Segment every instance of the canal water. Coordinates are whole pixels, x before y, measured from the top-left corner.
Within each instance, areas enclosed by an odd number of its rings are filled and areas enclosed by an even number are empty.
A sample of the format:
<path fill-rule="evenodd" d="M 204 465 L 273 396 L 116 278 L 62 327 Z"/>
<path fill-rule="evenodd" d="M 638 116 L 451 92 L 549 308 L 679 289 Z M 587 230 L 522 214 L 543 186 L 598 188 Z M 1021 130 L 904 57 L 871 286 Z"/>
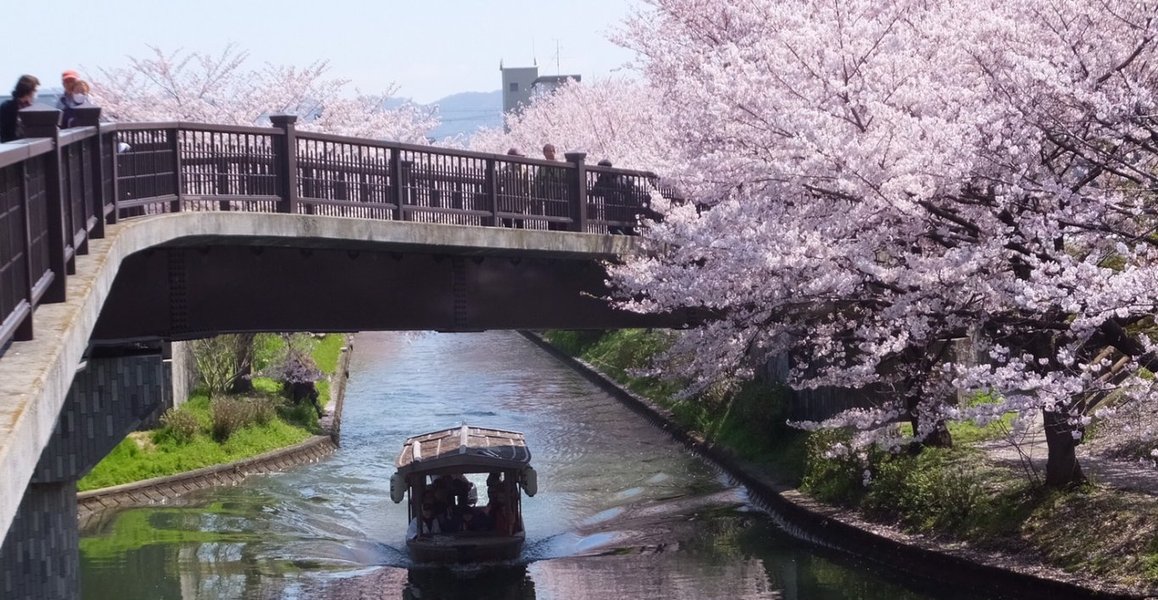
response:
<path fill-rule="evenodd" d="M 168 505 L 129 509 L 110 515 L 81 534 L 82 597 L 95 600 L 259 598 L 548 599 L 876 599 L 977 598 L 934 585 L 919 590 L 901 586 L 899 578 L 836 553 L 796 540 L 779 530 L 773 518 L 752 505 L 744 489 L 558 361 L 512 331 L 468 334 L 364 333 L 357 336 L 344 410 L 341 449 L 325 460 L 283 473 L 250 477 L 238 486 L 203 490 Z M 525 432 L 539 476 L 539 495 L 523 501 L 528 544 L 519 560 L 506 564 L 434 567 L 411 563 L 405 551 L 406 508 L 388 499 L 394 456 L 408 435 L 459 425 L 463 422 Z"/>

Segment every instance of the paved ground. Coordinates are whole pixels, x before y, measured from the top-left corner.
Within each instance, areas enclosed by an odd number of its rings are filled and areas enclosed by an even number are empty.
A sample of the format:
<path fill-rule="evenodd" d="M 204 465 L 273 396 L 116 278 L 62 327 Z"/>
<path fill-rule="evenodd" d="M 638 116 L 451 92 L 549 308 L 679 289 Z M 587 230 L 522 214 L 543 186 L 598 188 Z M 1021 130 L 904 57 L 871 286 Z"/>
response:
<path fill-rule="evenodd" d="M 1078 457 L 1083 471 L 1091 481 L 1108 487 L 1138 491 L 1158 496 L 1158 461 L 1153 458 L 1139 458 L 1133 448 L 1144 448 L 1148 445 L 1158 448 L 1155 432 L 1158 432 L 1158 407 L 1141 407 L 1136 410 L 1122 412 L 1109 418 L 1105 430 L 1127 430 L 1129 434 L 1109 437 L 1094 433 L 1087 442 L 1078 446 Z M 1027 469 L 1043 479 L 1047 455 L 1045 436 L 1040 420 L 1022 434 L 1013 438 L 988 441 L 980 444 L 995 462 L 1020 469 Z M 1144 443 L 1146 439 L 1152 440 L 1151 444 Z"/>

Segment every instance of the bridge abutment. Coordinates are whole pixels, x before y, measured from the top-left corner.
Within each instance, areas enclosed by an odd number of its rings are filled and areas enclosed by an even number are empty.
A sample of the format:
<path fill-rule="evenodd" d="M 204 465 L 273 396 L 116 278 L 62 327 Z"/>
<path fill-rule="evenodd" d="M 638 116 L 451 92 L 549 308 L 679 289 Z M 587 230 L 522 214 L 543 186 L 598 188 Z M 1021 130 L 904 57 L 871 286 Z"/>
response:
<path fill-rule="evenodd" d="M 69 599 L 79 597 L 79 536 L 77 518 L 77 480 L 87 473 L 141 422 L 167 401 L 171 393 L 170 373 L 160 354 L 90 358 L 86 366 L 76 374 L 48 445 L 40 456 L 33 476 L 0 549 L 0 597 L 8 599 Z"/>

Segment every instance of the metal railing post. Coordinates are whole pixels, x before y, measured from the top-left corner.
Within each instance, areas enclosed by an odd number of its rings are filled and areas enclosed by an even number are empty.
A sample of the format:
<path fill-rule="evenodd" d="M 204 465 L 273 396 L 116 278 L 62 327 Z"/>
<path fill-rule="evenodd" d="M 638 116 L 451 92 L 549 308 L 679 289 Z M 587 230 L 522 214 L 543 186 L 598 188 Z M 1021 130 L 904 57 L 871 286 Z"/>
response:
<path fill-rule="evenodd" d="M 587 194 L 585 160 L 586 152 L 569 152 L 564 155 L 567 161 L 574 165 L 574 172 L 569 185 L 571 192 L 569 196 L 572 202 L 571 207 L 572 231 L 584 232 L 587 228 Z"/>
<path fill-rule="evenodd" d="M 488 225 L 496 227 L 502 225 L 498 215 L 499 211 L 498 192 L 496 161 L 493 157 L 486 160 L 485 184 L 484 184 L 487 201 L 491 210 L 491 221 Z"/>
<path fill-rule="evenodd" d="M 395 218 L 398 220 L 407 220 L 408 216 L 405 210 L 406 189 L 409 178 L 408 172 L 404 172 L 403 164 L 401 158 L 401 150 L 397 148 L 390 148 L 390 177 L 392 184 L 391 190 L 393 196 L 392 200 L 396 207 L 396 214 Z"/>
<path fill-rule="evenodd" d="M 66 225 L 64 199 L 61 193 L 61 183 L 59 133 L 58 125 L 61 111 L 48 107 L 35 105 L 19 111 L 19 118 L 23 126 L 25 136 L 31 138 L 51 138 L 54 149 L 46 155 L 47 159 L 45 178 L 46 211 L 48 224 L 48 257 L 49 267 L 53 274 L 53 278 L 43 298 L 44 302 L 64 302 L 66 298 L 66 276 L 71 272 L 66 250 L 67 240 L 71 239 L 73 232 L 66 232 Z"/>
<path fill-rule="evenodd" d="M 111 125 L 112 130 L 109 134 L 110 138 L 108 141 L 110 148 L 110 160 L 111 164 L 106 167 L 110 169 L 111 185 L 111 197 L 112 209 L 107 214 L 107 224 L 112 225 L 117 223 L 119 218 L 120 188 L 118 178 L 119 174 L 120 154 L 120 147 L 119 134 L 115 125 Z M 100 126 L 103 137 L 106 126 Z"/>
<path fill-rule="evenodd" d="M 94 140 L 95 151 L 90 167 L 90 178 L 94 187 L 92 201 L 92 208 L 94 219 L 93 229 L 90 234 L 92 238 L 97 239 L 105 237 L 106 216 L 104 210 L 105 199 L 104 180 L 104 140 L 99 124 L 97 124 L 97 134 Z"/>
<path fill-rule="evenodd" d="M 181 133 L 180 126 L 167 130 L 167 134 L 169 145 L 169 149 L 173 157 L 173 175 L 174 193 L 175 199 L 170 203 L 169 212 L 178 212 L 182 211 L 183 189 L 182 162 L 181 157 L 181 146 L 180 141 Z"/>
<path fill-rule="evenodd" d="M 72 127 L 97 127 L 98 131 L 97 135 L 92 142 L 84 141 L 95 146 L 95 156 L 91 157 L 91 163 L 85 166 L 91 183 L 94 187 L 90 205 L 86 207 L 92 212 L 86 215 L 86 220 L 91 217 L 93 224 L 88 237 L 98 239 L 105 237 L 105 222 L 103 210 L 103 181 L 102 162 L 103 148 L 99 125 L 101 110 L 100 106 L 86 106 L 75 107 Z"/>
<path fill-rule="evenodd" d="M 33 315 L 36 305 L 34 287 L 39 274 L 34 273 L 33 261 L 32 230 L 30 210 L 31 205 L 28 181 L 28 167 L 29 159 L 25 159 L 21 164 L 20 176 L 21 195 L 20 193 L 21 210 L 23 217 L 23 249 L 25 278 L 23 291 L 24 297 L 29 307 L 29 311 L 14 331 L 14 341 L 27 341 L 33 339 L 34 334 L 33 323 Z"/>
<path fill-rule="evenodd" d="M 270 116 L 272 125 L 283 130 L 282 136 L 275 136 L 274 145 L 275 162 L 274 166 L 281 189 L 282 200 L 278 212 L 294 214 L 298 213 L 299 196 L 298 187 L 297 151 L 295 123 L 297 119 L 296 115 L 282 114 Z"/>

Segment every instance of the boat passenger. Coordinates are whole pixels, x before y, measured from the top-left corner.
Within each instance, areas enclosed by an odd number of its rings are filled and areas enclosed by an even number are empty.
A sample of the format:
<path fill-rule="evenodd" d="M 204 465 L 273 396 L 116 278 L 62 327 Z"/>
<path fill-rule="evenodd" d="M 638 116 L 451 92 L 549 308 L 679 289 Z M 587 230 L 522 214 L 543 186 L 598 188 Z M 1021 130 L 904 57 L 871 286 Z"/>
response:
<path fill-rule="evenodd" d="M 477 493 L 474 484 L 464 476 L 459 475 L 451 481 L 451 488 L 458 506 L 474 505 L 477 501 Z"/>
<path fill-rule="evenodd" d="M 493 531 L 500 535 L 508 536 L 513 534 L 515 527 L 513 515 L 510 508 L 507 504 L 505 496 L 499 489 L 493 489 L 488 492 L 489 500 L 486 510 L 486 514 L 492 526 Z"/>
<path fill-rule="evenodd" d="M 469 532 L 479 532 L 490 531 L 492 528 L 492 524 L 488 516 L 480 509 L 468 506 L 461 509 L 461 515 L 462 531 Z"/>
<path fill-rule="evenodd" d="M 452 495 L 450 478 L 444 476 L 440 476 L 433 481 L 430 492 L 436 514 L 441 516 L 449 508 L 453 505 L 454 499 Z"/>
<path fill-rule="evenodd" d="M 442 532 L 439 521 L 436 517 L 433 504 L 432 503 L 424 502 L 421 507 L 420 514 L 410 521 L 407 533 L 407 539 L 414 539 L 420 536 L 427 536 L 433 534 L 437 534 Z"/>

